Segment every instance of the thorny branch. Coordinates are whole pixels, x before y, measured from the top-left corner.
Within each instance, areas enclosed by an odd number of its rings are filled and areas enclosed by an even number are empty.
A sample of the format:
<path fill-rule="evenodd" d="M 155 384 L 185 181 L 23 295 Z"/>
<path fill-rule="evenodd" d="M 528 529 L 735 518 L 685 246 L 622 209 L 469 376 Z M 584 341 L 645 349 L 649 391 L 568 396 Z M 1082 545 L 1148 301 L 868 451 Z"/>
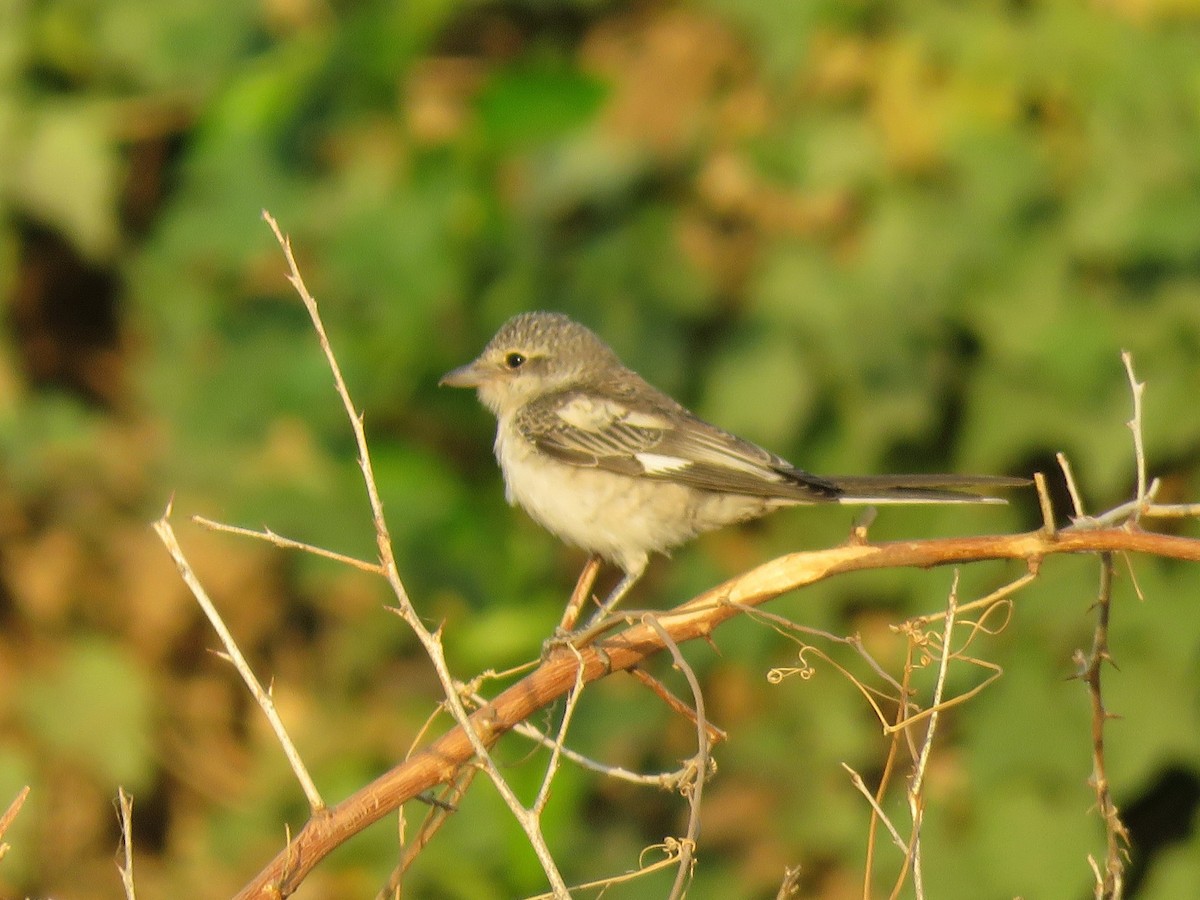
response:
<path fill-rule="evenodd" d="M 746 605 L 756 607 L 783 594 L 848 572 L 909 566 L 924 568 L 990 559 L 1037 561 L 1059 554 L 1127 551 L 1200 562 L 1200 540 L 1121 529 L 1065 530 L 1052 535 L 1039 531 L 1020 534 L 852 545 L 788 555 L 772 560 L 657 616 L 659 623 L 676 644 L 711 635 L 721 624 L 737 616 Z M 272 884 L 286 896 L 327 853 L 343 841 L 430 787 L 445 782 L 474 755 L 470 740 L 457 725 L 405 761 L 308 824 L 295 837 L 290 852 L 283 852 L 237 895 L 242 898 L 258 897 L 263 888 Z M 476 728 L 485 728 L 489 744 L 575 687 L 579 668 L 574 657 L 561 651 L 471 715 Z M 639 623 L 593 645 L 581 648 L 584 684 L 639 665 L 667 648 L 650 626 Z"/>
<path fill-rule="evenodd" d="M 1096 873 L 1095 897 L 1099 900 L 1115 900 L 1123 895 L 1124 852 L 1129 837 L 1110 792 L 1105 759 L 1105 723 L 1110 716 L 1104 707 L 1101 688 L 1101 675 L 1104 664 L 1112 662 L 1108 644 L 1109 627 L 1112 604 L 1113 554 L 1104 552 L 1101 556 L 1101 579 L 1096 606 L 1097 618 L 1090 652 L 1077 651 L 1076 660 L 1081 669 L 1080 675 L 1087 687 L 1091 703 L 1092 785 L 1096 795 L 1098 810 L 1105 826 L 1106 850 L 1102 869 Z"/>
<path fill-rule="evenodd" d="M 566 759 L 617 775 L 621 771 L 582 757 L 565 744 L 566 730 L 583 686 L 618 671 L 633 670 L 658 653 L 669 652 L 691 686 L 695 710 L 677 700 L 671 705 L 692 718 L 697 730 L 698 751 L 685 773 L 630 778 L 689 787 L 691 811 L 687 837 L 662 845 L 666 858 L 622 877 L 633 877 L 669 864 L 679 865 L 673 894 L 681 895 L 690 878 L 699 823 L 699 798 L 711 761 L 711 743 L 724 735 L 706 720 L 699 686 L 678 646 L 699 637 L 708 638 L 719 625 L 741 613 L 770 618 L 759 606 L 774 597 L 843 573 L 901 566 L 931 567 L 991 559 L 1022 560 L 1030 571 L 997 594 L 959 605 L 954 593 L 945 612 L 907 623 L 908 659 L 901 682 L 890 677 L 853 638 L 837 639 L 858 650 L 886 684 L 883 692 L 854 680 L 876 711 L 892 746 L 883 780 L 874 795 L 855 774 L 855 781 L 905 857 L 904 871 L 911 871 L 918 897 L 923 895 L 919 834 L 923 807 L 922 788 L 940 710 L 968 699 L 1000 673 L 998 667 L 964 653 L 973 639 L 998 627 L 986 622 L 996 609 L 1009 608 L 1008 594 L 1031 581 L 1045 558 L 1064 553 L 1098 553 L 1105 562 L 1095 643 L 1083 669 L 1093 700 L 1094 781 L 1109 835 L 1102 897 L 1120 896 L 1120 841 L 1125 834 L 1107 791 L 1103 754 L 1104 709 L 1100 693 L 1100 665 L 1108 657 L 1107 634 L 1113 553 L 1141 553 L 1200 562 L 1200 541 L 1141 531 L 1138 520 L 1197 513 L 1200 505 L 1156 506 L 1157 482 L 1147 482 L 1141 427 L 1142 385 L 1135 380 L 1130 357 L 1124 358 L 1134 396 L 1133 431 L 1138 470 L 1136 499 L 1096 518 L 1085 517 L 1066 458 L 1059 457 L 1075 507 L 1072 527 L 1056 531 L 1045 488 L 1040 484 L 1044 529 L 1026 534 L 871 544 L 864 521 L 846 545 L 812 553 L 794 553 L 771 561 L 666 612 L 636 620 L 625 614 L 626 630 L 583 648 L 560 648 L 530 673 L 489 701 L 475 694 L 476 709 L 469 713 L 464 701 L 473 697 L 448 671 L 439 633 L 423 627 L 397 571 L 370 460 L 362 418 L 354 408 L 313 299 L 305 287 L 288 242 L 272 218 L 264 213 L 286 256 L 290 280 L 308 310 L 357 442 L 363 478 L 376 528 L 378 563 L 344 557 L 264 531 L 258 532 L 202 521 L 207 527 L 239 532 L 283 547 L 316 553 L 385 577 L 397 598 L 397 610 L 424 646 L 440 681 L 454 726 L 399 765 L 336 806 L 324 809 L 315 787 L 306 786 L 314 816 L 238 897 L 288 896 L 327 853 L 351 835 L 438 785 L 451 786 L 430 812 L 414 840 L 405 844 L 404 859 L 387 888 L 398 892 L 402 875 L 439 826 L 475 773 L 483 770 L 497 787 L 537 853 L 555 898 L 569 893 L 541 833 L 540 817 L 558 764 Z M 551 761 L 533 805 L 523 807 L 487 752 L 503 734 L 515 728 L 551 749 Z M 913 829 L 906 840 L 880 806 L 902 746 L 914 764 L 908 793 Z M 947 667 L 953 659 L 989 668 L 993 674 L 974 689 L 947 700 L 943 696 Z M 913 669 L 937 659 L 938 677 L 931 703 L 922 709 L 912 703 L 909 685 Z M 569 700 L 554 739 L 531 727 L 526 719 L 564 696 Z M 592 561 L 582 574 L 567 615 L 576 616 L 589 595 L 597 566 Z M 924 634 L 925 627 L 940 620 L 944 626 L 939 640 Z M 960 646 L 952 640 L 958 627 L 971 629 Z M 927 719 L 921 741 L 916 738 L 915 725 Z M 888 697 L 894 702 L 894 716 L 882 711 Z M 160 534 L 174 538 L 164 517 Z"/>
<path fill-rule="evenodd" d="M 362 415 L 357 412 L 326 333 L 316 302 L 305 285 L 292 251 L 290 241 L 281 231 L 275 219 L 264 210 L 263 215 L 283 250 L 288 266 L 288 278 L 308 312 L 353 432 L 376 532 L 376 541 L 384 576 L 398 602 L 395 611 L 402 617 L 421 643 L 434 668 L 442 687 L 445 706 L 467 737 L 477 761 L 491 780 L 526 835 L 539 860 L 556 897 L 567 897 L 566 884 L 546 844 L 536 812 L 525 808 L 488 753 L 487 722 L 469 715 L 458 692 L 458 685 L 448 669 L 439 633 L 427 629 L 412 604 L 398 571 L 380 496 L 374 474 Z"/>
<path fill-rule="evenodd" d="M 253 672 L 220 614 L 187 560 L 170 523 L 171 507 L 169 506 L 162 517 L 152 525 L 178 569 L 181 576 L 218 635 L 225 649 L 225 658 L 231 662 L 268 720 L 308 800 L 311 812 L 315 815 L 325 809 L 325 804 L 298 751 L 287 732 L 268 689 L 264 688 Z"/>

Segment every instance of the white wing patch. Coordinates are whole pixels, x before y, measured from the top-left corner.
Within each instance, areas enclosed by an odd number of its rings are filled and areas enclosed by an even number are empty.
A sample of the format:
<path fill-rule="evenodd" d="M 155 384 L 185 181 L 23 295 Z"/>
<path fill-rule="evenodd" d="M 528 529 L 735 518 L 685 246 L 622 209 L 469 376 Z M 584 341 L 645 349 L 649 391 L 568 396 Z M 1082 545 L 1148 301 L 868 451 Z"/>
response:
<path fill-rule="evenodd" d="M 657 430 L 666 430 L 671 424 L 660 416 L 653 413 L 622 407 L 617 407 L 622 411 L 618 414 L 624 424 L 638 428 Z"/>
<path fill-rule="evenodd" d="M 692 461 L 678 457 L 644 452 L 635 454 L 635 458 L 642 466 L 645 474 L 652 475 L 683 471 L 693 465 Z"/>
<path fill-rule="evenodd" d="M 568 425 L 589 432 L 598 432 L 609 426 L 628 412 L 627 408 L 620 404 L 602 399 L 578 395 L 554 409 L 555 415 Z"/>
<path fill-rule="evenodd" d="M 631 409 L 619 401 L 604 398 L 577 395 L 555 408 L 554 413 L 562 422 L 571 427 L 587 433 L 601 434 L 620 425 L 648 431 L 666 431 L 672 424 L 661 416 L 648 412 Z"/>

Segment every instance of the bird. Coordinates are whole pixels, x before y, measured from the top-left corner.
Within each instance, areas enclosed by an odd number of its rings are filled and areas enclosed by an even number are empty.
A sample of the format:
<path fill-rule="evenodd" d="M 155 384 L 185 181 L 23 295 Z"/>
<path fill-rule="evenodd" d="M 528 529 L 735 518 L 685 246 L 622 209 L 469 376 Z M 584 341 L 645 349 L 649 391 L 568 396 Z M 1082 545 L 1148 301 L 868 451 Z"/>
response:
<path fill-rule="evenodd" d="M 506 499 L 558 538 L 618 567 L 623 576 L 592 618 L 593 624 L 611 612 L 641 578 L 653 553 L 665 554 L 702 533 L 759 517 L 780 507 L 822 503 L 853 504 L 1004 503 L 990 491 L 1027 484 L 1028 480 L 1003 476 L 913 475 L 823 477 L 804 471 L 774 453 L 703 420 L 623 364 L 616 353 L 590 329 L 560 312 L 533 311 L 517 314 L 504 323 L 475 359 L 443 375 L 439 385 L 475 389 L 482 404 L 497 417 L 494 451 L 506 485 Z"/>

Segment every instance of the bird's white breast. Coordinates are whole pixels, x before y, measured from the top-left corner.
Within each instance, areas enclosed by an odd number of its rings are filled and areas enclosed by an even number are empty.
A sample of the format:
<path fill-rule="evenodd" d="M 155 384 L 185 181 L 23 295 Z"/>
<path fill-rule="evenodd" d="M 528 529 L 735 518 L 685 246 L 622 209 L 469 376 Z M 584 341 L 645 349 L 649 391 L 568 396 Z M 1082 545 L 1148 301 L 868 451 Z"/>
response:
<path fill-rule="evenodd" d="M 651 552 L 664 552 L 707 530 L 759 514 L 769 505 L 760 499 L 697 491 L 668 481 L 639 479 L 595 468 L 564 463 L 538 450 L 508 422 L 499 422 L 494 451 L 504 475 L 508 502 L 520 506 L 538 523 L 563 540 L 613 562 L 627 572 L 641 572 Z"/>

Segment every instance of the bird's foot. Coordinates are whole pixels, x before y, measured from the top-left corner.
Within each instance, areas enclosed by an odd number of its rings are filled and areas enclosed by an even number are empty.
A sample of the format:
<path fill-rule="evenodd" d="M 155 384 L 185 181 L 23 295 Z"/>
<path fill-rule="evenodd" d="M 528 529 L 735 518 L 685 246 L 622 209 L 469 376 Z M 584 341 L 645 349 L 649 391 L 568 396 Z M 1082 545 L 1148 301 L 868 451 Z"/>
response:
<path fill-rule="evenodd" d="M 618 616 L 606 616 L 601 612 L 580 629 L 568 630 L 560 627 L 555 630 L 554 634 L 543 643 L 541 658 L 545 661 L 558 652 L 568 649 L 579 650 L 595 642 L 597 638 L 621 624 L 624 618 Z"/>

